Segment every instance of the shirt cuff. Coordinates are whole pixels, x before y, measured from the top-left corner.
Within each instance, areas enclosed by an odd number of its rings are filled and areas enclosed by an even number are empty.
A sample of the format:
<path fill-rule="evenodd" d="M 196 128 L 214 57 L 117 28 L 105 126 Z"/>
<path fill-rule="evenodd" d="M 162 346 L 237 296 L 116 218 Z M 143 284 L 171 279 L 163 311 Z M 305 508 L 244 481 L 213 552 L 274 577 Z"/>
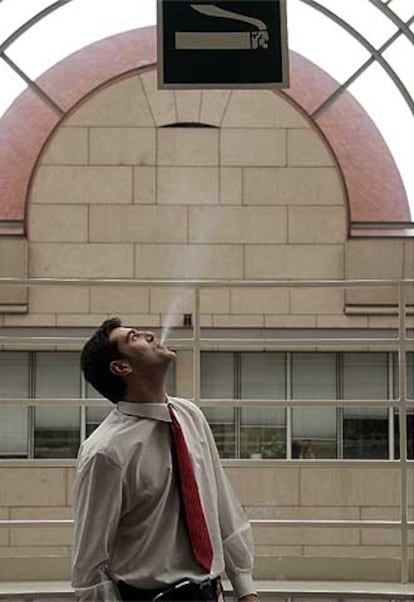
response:
<path fill-rule="evenodd" d="M 252 575 L 247 573 L 243 573 L 236 576 L 235 578 L 233 575 L 231 580 L 234 591 L 237 598 L 238 599 L 249 594 L 257 595 L 256 589 L 255 589 Z"/>

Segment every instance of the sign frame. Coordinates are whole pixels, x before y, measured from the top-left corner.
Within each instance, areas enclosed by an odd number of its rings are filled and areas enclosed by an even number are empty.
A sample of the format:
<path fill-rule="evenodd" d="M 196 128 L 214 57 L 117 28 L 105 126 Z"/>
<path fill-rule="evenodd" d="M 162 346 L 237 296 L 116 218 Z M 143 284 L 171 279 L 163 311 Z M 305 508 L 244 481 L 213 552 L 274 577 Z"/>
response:
<path fill-rule="evenodd" d="M 267 82 L 216 82 L 218 83 L 204 82 L 178 83 L 165 81 L 164 62 L 166 59 L 164 49 L 164 15 L 163 11 L 164 5 L 170 0 L 157 0 L 157 48 L 158 56 L 157 61 L 158 89 L 190 89 L 194 90 L 211 89 L 279 89 L 288 88 L 290 84 L 289 77 L 289 56 L 287 22 L 287 0 L 262 0 L 272 2 L 279 2 L 280 18 L 281 71 L 282 73 L 281 81 Z M 197 4 L 197 0 L 182 0 L 192 4 Z M 221 3 L 213 0 L 209 4 L 219 4 Z M 238 0 L 226 0 L 229 2 Z"/>

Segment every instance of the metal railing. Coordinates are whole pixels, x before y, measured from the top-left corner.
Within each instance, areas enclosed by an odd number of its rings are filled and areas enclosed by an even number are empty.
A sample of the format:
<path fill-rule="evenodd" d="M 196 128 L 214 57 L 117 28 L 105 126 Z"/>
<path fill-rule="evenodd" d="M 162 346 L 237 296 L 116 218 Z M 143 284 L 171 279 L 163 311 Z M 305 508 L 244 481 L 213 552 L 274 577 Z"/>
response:
<path fill-rule="evenodd" d="M 193 350 L 193 399 L 199 406 L 214 407 L 298 407 L 302 406 L 313 407 L 319 406 L 354 407 L 359 406 L 392 407 L 398 409 L 400 430 L 399 459 L 393 462 L 400 467 L 400 520 L 309 520 L 277 519 L 265 520 L 251 519 L 251 525 L 259 527 L 284 527 L 353 528 L 399 530 L 401 535 L 401 584 L 407 584 L 409 580 L 409 551 L 408 532 L 414 529 L 414 521 L 408 521 L 408 467 L 412 465 L 407 456 L 407 410 L 414 406 L 414 402 L 408 399 L 406 352 L 414 343 L 407 327 L 407 291 L 414 291 L 414 280 L 290 281 L 264 280 L 155 280 L 121 279 L 0 278 L 0 286 L 81 286 L 85 287 L 104 286 L 170 287 L 194 290 L 194 316 L 193 337 L 173 338 L 174 349 Z M 205 350 L 275 350 L 287 345 L 296 348 L 311 346 L 321 348 L 334 345 L 338 347 L 349 346 L 356 350 L 374 346 L 398 352 L 398 398 L 386 400 L 309 400 L 211 399 L 205 400 L 200 397 L 200 353 Z M 378 337 L 369 336 L 329 337 L 232 337 L 222 338 L 204 337 L 201 329 L 200 292 L 207 288 L 318 288 L 390 288 L 397 292 L 398 325 L 394 330 L 396 336 Z M 0 407 L 39 407 L 43 406 L 62 407 L 96 407 L 106 405 L 100 400 L 76 399 L 67 400 L 57 399 L 0 399 Z M 26 344 L 40 346 L 81 344 L 86 337 L 72 336 L 15 336 L 0 334 L 0 346 L 18 344 L 20 348 Z M 18 528 L 67 526 L 72 525 L 72 519 L 59 519 L 17 520 L 5 519 L 0 521 L 0 527 Z"/>

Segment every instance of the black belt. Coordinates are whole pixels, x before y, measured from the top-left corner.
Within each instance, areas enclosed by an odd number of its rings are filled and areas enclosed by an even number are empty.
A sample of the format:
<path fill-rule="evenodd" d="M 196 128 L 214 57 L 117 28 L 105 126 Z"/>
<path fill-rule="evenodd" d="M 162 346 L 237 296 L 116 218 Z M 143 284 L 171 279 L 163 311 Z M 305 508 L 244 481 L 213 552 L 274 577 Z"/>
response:
<path fill-rule="evenodd" d="M 217 602 L 221 598 L 222 590 L 220 577 L 212 579 L 208 579 L 200 583 L 198 583 L 188 580 L 182 580 L 166 588 L 153 590 L 136 588 L 120 580 L 117 584 L 122 600 L 128 602 L 175 602 L 194 601 Z"/>

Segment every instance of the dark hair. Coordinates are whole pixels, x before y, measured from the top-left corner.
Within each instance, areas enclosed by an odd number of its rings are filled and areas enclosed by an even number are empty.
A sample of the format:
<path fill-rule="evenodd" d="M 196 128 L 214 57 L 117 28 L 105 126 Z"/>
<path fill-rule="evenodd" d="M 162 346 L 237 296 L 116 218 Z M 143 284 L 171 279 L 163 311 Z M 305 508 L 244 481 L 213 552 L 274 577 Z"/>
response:
<path fill-rule="evenodd" d="M 116 341 L 111 341 L 109 337 L 111 332 L 122 325 L 121 321 L 117 316 L 104 321 L 89 340 L 85 344 L 81 353 L 81 367 L 86 380 L 101 394 L 114 403 L 116 403 L 121 400 L 125 393 L 125 383 L 122 377 L 117 376 L 110 371 L 110 363 L 123 357 L 119 351 L 118 346 Z"/>

